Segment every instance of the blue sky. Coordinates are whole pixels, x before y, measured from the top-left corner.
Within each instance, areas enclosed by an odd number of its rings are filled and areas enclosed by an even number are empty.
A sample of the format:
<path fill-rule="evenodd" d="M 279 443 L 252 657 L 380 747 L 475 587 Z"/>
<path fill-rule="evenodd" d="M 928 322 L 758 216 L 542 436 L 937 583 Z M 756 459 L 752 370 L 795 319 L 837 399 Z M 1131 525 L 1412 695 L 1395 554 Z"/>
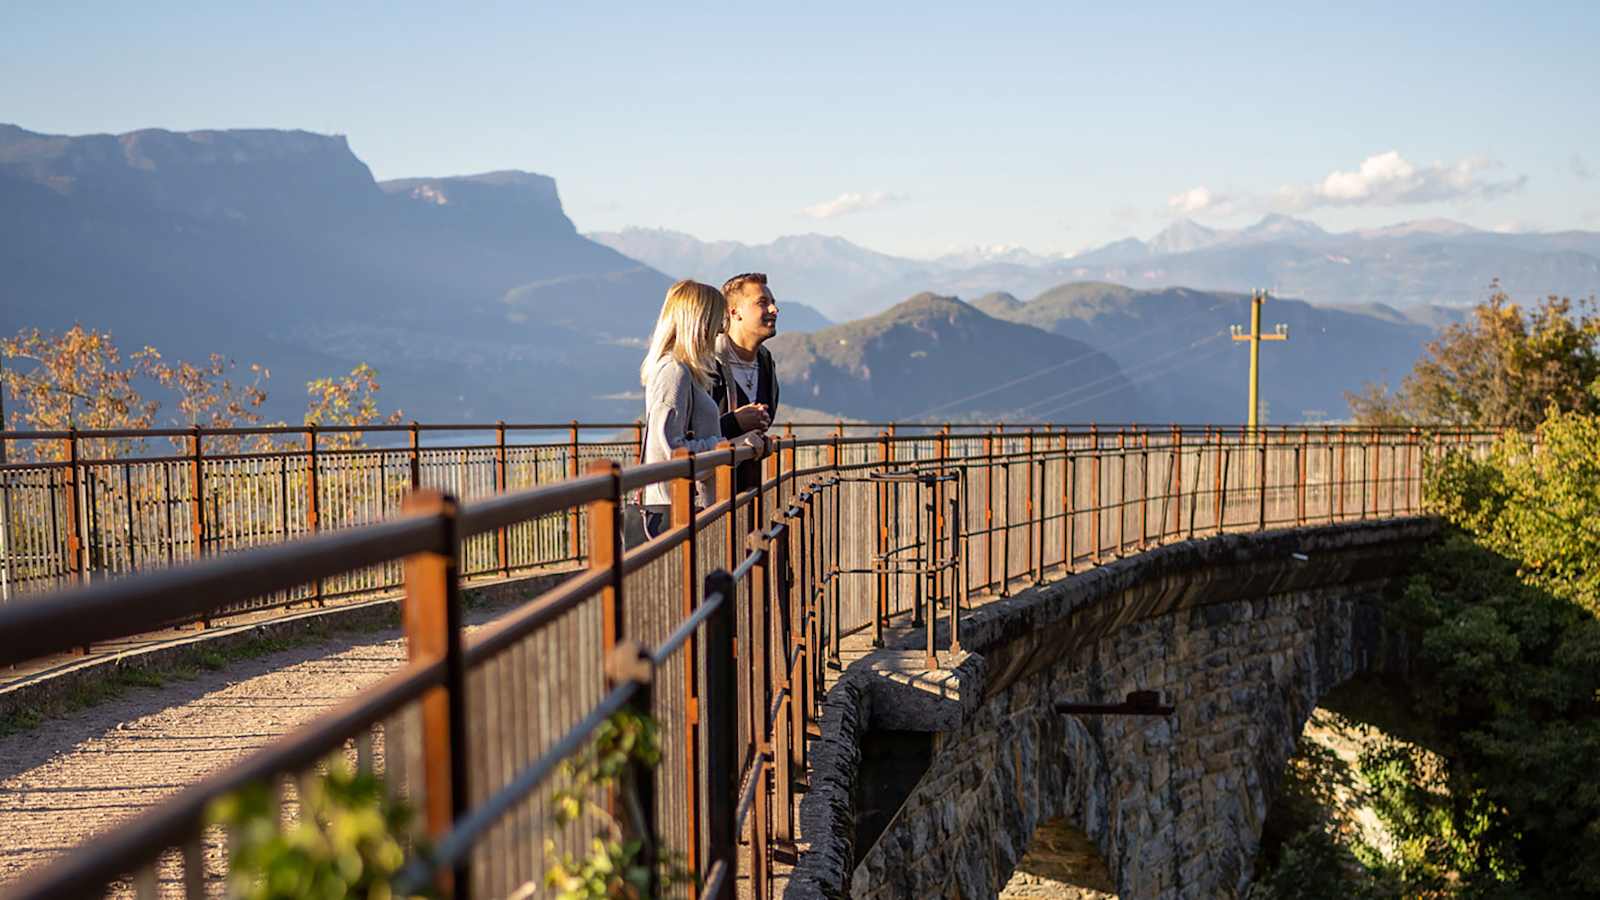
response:
<path fill-rule="evenodd" d="M 1132 234 L 1145 238 L 1184 213 L 1210 225 L 1242 225 L 1269 211 L 1290 212 L 1336 230 L 1444 215 L 1489 229 L 1600 229 L 1600 3 L 1146 4 L 1123 10 L 1061 3 L 551 4 L 289 3 L 86 3 L 9 0 L 0 14 L 0 120 L 49 133 L 119 132 L 141 128 L 283 127 L 344 134 L 379 179 L 522 168 L 556 177 L 569 213 L 584 231 L 643 225 L 750 242 L 815 230 L 890 252 L 924 256 L 980 244 L 1022 245 L 1039 252 L 1069 252 Z"/>

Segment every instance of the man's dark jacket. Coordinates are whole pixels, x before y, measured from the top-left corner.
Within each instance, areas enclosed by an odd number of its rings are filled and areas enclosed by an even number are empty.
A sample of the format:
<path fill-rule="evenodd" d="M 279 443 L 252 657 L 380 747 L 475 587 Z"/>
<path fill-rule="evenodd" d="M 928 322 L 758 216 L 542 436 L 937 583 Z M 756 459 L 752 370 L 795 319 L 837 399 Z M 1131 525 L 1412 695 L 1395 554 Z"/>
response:
<path fill-rule="evenodd" d="M 758 373 L 756 397 L 749 398 L 731 376 L 719 358 L 713 381 L 711 393 L 721 413 L 720 426 L 722 436 L 728 440 L 737 437 L 744 432 L 739 426 L 733 411 L 750 403 L 766 404 L 772 421 L 776 421 L 779 398 L 779 387 L 773 359 L 769 351 L 763 346 L 757 348 L 757 365 Z M 741 492 L 756 486 L 760 479 L 760 464 L 754 460 L 739 465 L 735 478 L 735 490 Z"/>

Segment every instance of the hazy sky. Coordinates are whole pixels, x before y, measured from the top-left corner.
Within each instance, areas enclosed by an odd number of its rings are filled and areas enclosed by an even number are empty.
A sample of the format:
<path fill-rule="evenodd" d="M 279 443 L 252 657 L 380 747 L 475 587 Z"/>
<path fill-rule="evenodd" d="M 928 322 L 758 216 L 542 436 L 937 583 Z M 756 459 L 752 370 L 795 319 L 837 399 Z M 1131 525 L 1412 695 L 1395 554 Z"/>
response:
<path fill-rule="evenodd" d="M 7 1 L 0 9 L 0 120 L 49 133 L 121 132 L 141 128 L 285 127 L 343 134 L 379 179 L 522 168 L 556 177 L 569 213 L 583 231 L 643 225 L 753 243 L 806 230 L 836 234 L 887 252 L 927 255 L 980 244 L 1018 244 L 1040 252 L 1073 251 L 1132 234 L 1145 238 L 1184 213 L 1206 224 L 1241 225 L 1268 211 L 1291 212 L 1336 230 L 1438 215 L 1491 229 L 1600 228 L 1600 3 L 1097 4 L 913 3 L 578 4 L 297 3 Z"/>

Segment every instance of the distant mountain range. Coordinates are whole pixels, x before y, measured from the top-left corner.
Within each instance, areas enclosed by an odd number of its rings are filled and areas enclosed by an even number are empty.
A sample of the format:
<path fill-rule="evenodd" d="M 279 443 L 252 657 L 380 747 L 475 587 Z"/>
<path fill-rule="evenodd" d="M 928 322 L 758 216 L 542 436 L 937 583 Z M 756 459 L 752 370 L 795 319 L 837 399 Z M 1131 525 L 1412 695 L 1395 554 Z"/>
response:
<path fill-rule="evenodd" d="M 1139 392 L 1139 418 L 1184 423 L 1241 421 L 1247 410 L 1248 348 L 1230 339 L 1230 326 L 1249 324 L 1250 302 L 1247 294 L 1197 291 L 1185 288 L 1142 290 L 1102 283 L 1073 283 L 1052 289 L 1025 303 L 1008 294 L 989 294 L 974 301 L 972 306 L 992 316 L 1028 325 L 1083 342 L 1115 360 Z M 1345 391 L 1358 389 L 1366 380 L 1394 383 L 1407 372 L 1439 324 L 1454 320 L 1451 310 L 1417 309 L 1423 322 L 1381 305 L 1355 309 L 1316 307 L 1302 301 L 1273 298 L 1263 307 L 1264 327 L 1286 324 L 1289 341 L 1263 345 L 1261 390 L 1269 423 L 1346 418 Z"/>
<path fill-rule="evenodd" d="M 681 233 L 646 228 L 590 235 L 594 239 L 666 272 L 691 271 L 711 257 L 738 260 L 742 266 L 785 273 L 781 294 L 810 303 L 834 320 L 845 321 L 882 310 L 896 299 L 923 290 L 972 298 L 996 291 L 1031 297 L 1070 281 L 1113 282 L 1139 288 L 1185 287 L 1236 292 L 1259 288 L 1325 305 L 1381 304 L 1404 310 L 1418 306 L 1469 306 L 1486 298 L 1495 278 L 1515 296 L 1531 299 L 1553 293 L 1583 298 L 1600 292 L 1600 233 L 1575 231 L 1546 234 L 1507 234 L 1480 231 L 1456 222 L 1433 220 L 1344 233 L 1330 233 L 1311 222 L 1271 214 L 1252 226 L 1235 230 L 1212 229 L 1186 219 L 1173 224 L 1145 242 L 1131 237 L 1067 258 L 1036 255 L 1017 248 L 949 255 L 930 261 L 884 255 L 835 237 L 808 235 L 781 238 L 769 244 L 703 243 Z"/>
<path fill-rule="evenodd" d="M 780 303 L 780 336 L 771 344 L 781 368 L 786 405 L 856 418 L 1240 421 L 1246 353 L 1226 340 L 1226 326 L 1247 322 L 1247 299 L 1236 291 L 1138 287 L 1159 272 L 1208 272 L 1255 287 L 1311 255 L 1383 285 L 1383 291 L 1333 296 L 1339 307 L 1274 299 L 1267 320 L 1288 322 L 1292 339 L 1266 349 L 1263 389 L 1272 422 L 1344 416 L 1343 391 L 1404 374 L 1435 328 L 1460 316 L 1461 306 L 1427 306 L 1430 296 L 1470 302 L 1482 289 L 1451 294 L 1462 269 L 1540 281 L 1546 289 L 1582 295 L 1592 291 L 1596 235 L 1492 235 L 1444 223 L 1422 223 L 1332 236 L 1310 224 L 1277 217 L 1232 233 L 1181 223 L 1149 242 L 1126 240 L 1067 261 L 1008 247 L 985 247 L 924 262 L 875 253 L 838 238 L 804 235 L 755 246 L 635 229 L 585 238 L 565 215 L 553 178 L 518 171 L 377 182 L 342 138 L 295 131 L 140 131 L 122 135 L 52 136 L 0 124 L 0 332 L 83 325 L 113 332 L 125 351 L 153 343 L 170 358 L 198 359 L 213 351 L 271 368 L 269 418 L 298 419 L 306 381 L 370 363 L 381 372 L 385 406 L 433 420 L 632 419 L 640 413 L 637 363 L 667 285 L 686 275 L 715 283 L 741 271 L 766 271 Z M 1088 281 L 1079 272 L 1128 272 L 1135 288 Z M 1412 301 L 1388 306 L 1372 297 L 1399 293 Z"/>

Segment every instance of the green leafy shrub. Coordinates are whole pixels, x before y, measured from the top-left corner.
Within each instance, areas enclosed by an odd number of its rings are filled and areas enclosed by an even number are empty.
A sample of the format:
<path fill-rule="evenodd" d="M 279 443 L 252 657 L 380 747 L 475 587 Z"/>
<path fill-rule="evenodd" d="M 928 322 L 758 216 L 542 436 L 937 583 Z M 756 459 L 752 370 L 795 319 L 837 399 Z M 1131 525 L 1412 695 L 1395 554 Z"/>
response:
<path fill-rule="evenodd" d="M 558 851 L 555 841 L 546 839 L 546 883 L 560 900 L 605 900 L 609 898 L 646 898 L 652 875 L 650 855 L 656 855 L 655 876 L 659 888 L 694 880 L 677 856 L 658 847 L 647 847 L 641 838 L 645 817 L 634 776 L 638 765 L 651 770 L 661 762 L 659 727 L 653 719 L 625 709 L 611 716 L 597 728 L 589 747 L 563 764 L 564 785 L 553 796 L 553 814 L 562 827 L 589 820 L 597 826 L 585 857 Z M 619 800 L 625 821 L 618 821 L 597 798 L 614 794 Z"/>
<path fill-rule="evenodd" d="M 388 900 L 393 896 L 390 883 L 407 861 L 407 839 L 413 815 L 407 804 L 390 798 L 381 779 L 372 773 L 356 772 L 341 758 L 329 763 L 327 774 L 306 778 L 298 816 L 287 825 L 280 822 L 272 786 L 256 784 L 215 801 L 210 812 L 211 823 L 225 825 L 234 839 L 228 887 L 229 896 L 246 900 L 289 900 L 293 898 Z"/>

